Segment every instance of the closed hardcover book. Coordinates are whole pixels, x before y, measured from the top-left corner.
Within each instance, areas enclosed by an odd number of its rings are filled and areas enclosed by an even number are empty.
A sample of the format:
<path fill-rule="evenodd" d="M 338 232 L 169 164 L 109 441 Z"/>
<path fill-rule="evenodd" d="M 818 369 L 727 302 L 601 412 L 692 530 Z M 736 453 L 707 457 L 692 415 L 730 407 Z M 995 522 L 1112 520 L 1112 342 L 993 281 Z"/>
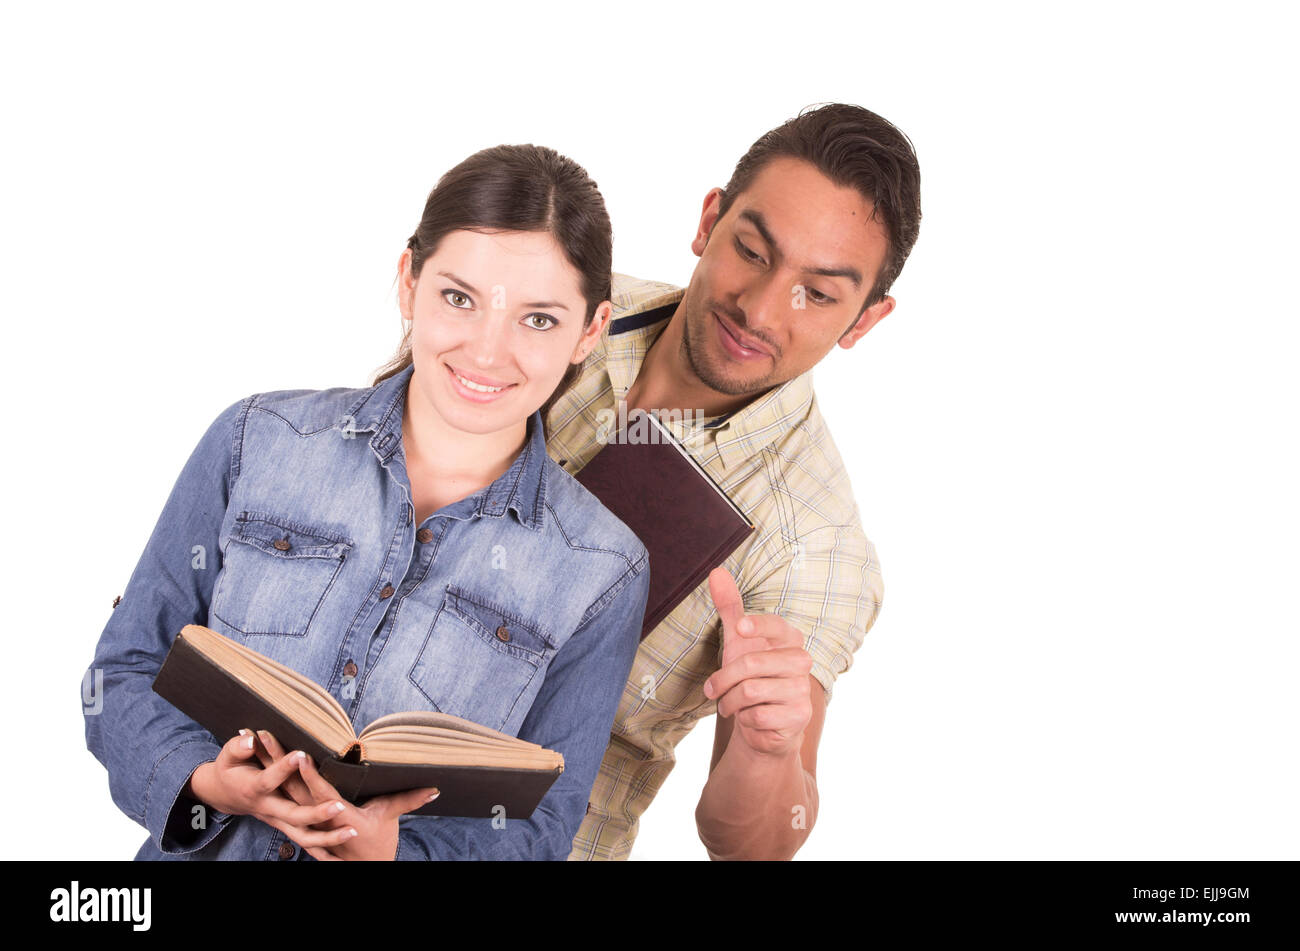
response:
<path fill-rule="evenodd" d="M 313 757 L 322 776 L 348 801 L 359 804 L 376 795 L 424 787 L 438 787 L 439 797 L 407 814 L 491 818 L 528 818 L 565 767 L 560 753 L 464 719 L 431 711 L 396 713 L 378 718 L 357 734 L 341 705 L 325 689 L 296 671 L 202 625 L 186 625 L 175 639 L 153 684 L 154 691 L 211 733 L 222 746 L 241 729 L 267 730 L 287 750 L 299 749 Z"/>
<path fill-rule="evenodd" d="M 605 445 L 574 477 L 640 538 L 649 555 L 650 584 L 641 637 L 645 637 L 754 531 L 754 525 L 671 432 L 652 414 L 635 408 L 627 414 L 626 424 L 614 433 Z"/>

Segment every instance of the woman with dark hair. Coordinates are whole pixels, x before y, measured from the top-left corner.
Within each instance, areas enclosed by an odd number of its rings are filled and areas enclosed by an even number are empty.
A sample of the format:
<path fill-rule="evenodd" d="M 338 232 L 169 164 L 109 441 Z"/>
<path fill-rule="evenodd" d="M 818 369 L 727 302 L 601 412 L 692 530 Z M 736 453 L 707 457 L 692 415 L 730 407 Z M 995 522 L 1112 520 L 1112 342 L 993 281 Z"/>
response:
<path fill-rule="evenodd" d="M 86 713 L 87 745 L 108 770 L 113 801 L 151 833 L 137 859 L 378 859 L 565 858 L 582 817 L 639 640 L 649 579 L 647 553 L 638 538 L 546 454 L 545 410 L 571 381 L 612 315 L 610 223 L 597 187 L 579 166 L 552 150 L 531 145 L 494 147 L 473 155 L 440 178 L 398 263 L 398 295 L 405 331 L 399 352 L 367 389 L 272 390 L 229 405 L 211 424 L 180 476 L 138 564 L 101 637 L 90 671 L 103 682 L 102 702 Z M 306 754 L 287 752 L 265 731 L 215 738 L 151 691 L 152 682 L 178 630 L 190 623 L 205 625 L 308 676 L 329 690 L 358 728 L 388 713 L 424 709 L 453 714 L 559 751 L 566 767 L 531 817 L 457 818 L 407 815 L 439 792 L 424 788 L 350 804 L 326 783 Z"/>

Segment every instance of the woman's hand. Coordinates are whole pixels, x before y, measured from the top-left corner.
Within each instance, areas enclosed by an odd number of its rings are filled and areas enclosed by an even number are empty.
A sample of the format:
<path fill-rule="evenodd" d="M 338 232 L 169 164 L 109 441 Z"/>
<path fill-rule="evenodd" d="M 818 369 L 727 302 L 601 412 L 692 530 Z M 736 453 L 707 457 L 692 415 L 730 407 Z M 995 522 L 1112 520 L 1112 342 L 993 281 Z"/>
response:
<path fill-rule="evenodd" d="M 257 741 L 254 747 L 257 756 L 263 767 L 268 769 L 288 754 L 268 730 L 258 730 L 254 735 Z M 298 771 L 293 771 L 280 786 L 280 791 L 300 805 L 315 805 L 315 800 Z"/>
<path fill-rule="evenodd" d="M 336 847 L 308 849 L 309 854 L 320 860 L 394 860 L 396 853 L 400 816 L 419 807 L 439 795 L 435 786 L 370 798 L 363 807 L 345 803 L 345 808 L 336 815 L 328 817 L 318 828 L 332 829 L 353 828 L 357 830 L 356 837 L 345 839 Z M 318 803 L 344 801 L 331 784 L 322 777 L 310 757 L 305 757 L 299 770 L 289 774 L 281 790 L 302 806 L 314 806 Z M 287 757 L 283 748 L 268 731 L 258 731 L 257 755 L 266 769 L 281 768 Z"/>
<path fill-rule="evenodd" d="M 316 800 L 308 804 L 295 803 L 278 788 L 298 772 L 301 763 L 311 764 L 311 758 L 301 751 L 282 757 L 268 769 L 248 761 L 253 756 L 254 738 L 251 733 L 242 732 L 224 745 L 216 760 L 201 764 L 190 777 L 189 788 L 192 795 L 215 810 L 234 815 L 250 815 L 278 829 L 313 855 L 347 840 L 355 834 L 346 824 L 338 824 L 326 830 L 311 828 L 343 813 L 344 805 L 340 797 Z"/>

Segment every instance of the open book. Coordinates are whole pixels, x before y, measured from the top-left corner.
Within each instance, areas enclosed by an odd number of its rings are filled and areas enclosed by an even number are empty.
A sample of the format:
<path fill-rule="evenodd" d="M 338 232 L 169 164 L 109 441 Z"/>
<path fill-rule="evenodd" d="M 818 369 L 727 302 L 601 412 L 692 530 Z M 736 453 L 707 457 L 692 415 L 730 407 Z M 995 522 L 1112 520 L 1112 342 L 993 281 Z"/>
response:
<path fill-rule="evenodd" d="M 292 669 L 206 627 L 190 623 L 178 634 L 153 684 L 154 691 L 212 733 L 222 746 L 242 728 L 269 731 L 286 750 L 300 749 L 313 757 L 323 777 L 352 803 L 375 795 L 436 785 L 441 795 L 410 815 L 527 818 L 565 767 L 560 753 L 458 717 L 428 710 L 389 714 L 370 723 L 357 735 L 344 709 L 324 688 Z"/>

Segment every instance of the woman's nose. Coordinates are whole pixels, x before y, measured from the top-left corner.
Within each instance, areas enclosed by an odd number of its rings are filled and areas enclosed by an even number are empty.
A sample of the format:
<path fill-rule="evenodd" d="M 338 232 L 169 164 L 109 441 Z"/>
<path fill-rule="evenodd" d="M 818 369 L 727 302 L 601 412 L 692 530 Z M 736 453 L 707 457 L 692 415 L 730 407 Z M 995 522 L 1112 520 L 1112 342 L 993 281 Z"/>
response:
<path fill-rule="evenodd" d="M 484 321 L 479 324 L 478 331 L 471 340 L 466 348 L 477 367 L 484 369 L 508 363 L 510 337 L 507 315 L 502 311 L 492 311 Z"/>

